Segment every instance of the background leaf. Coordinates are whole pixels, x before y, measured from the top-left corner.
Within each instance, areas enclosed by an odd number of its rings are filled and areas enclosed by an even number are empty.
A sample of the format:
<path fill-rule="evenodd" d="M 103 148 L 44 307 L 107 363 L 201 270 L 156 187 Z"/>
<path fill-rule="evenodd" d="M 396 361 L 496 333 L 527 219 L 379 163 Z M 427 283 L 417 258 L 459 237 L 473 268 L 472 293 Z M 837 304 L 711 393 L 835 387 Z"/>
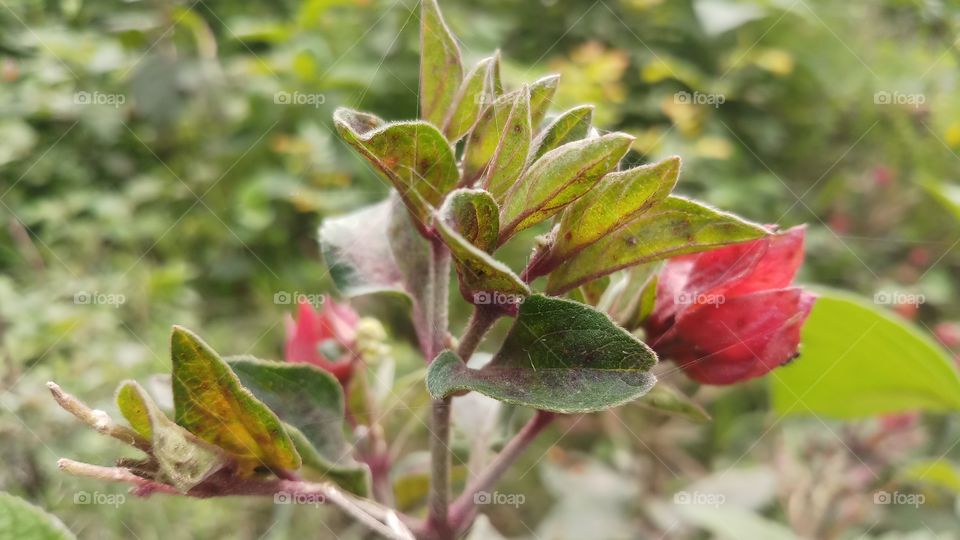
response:
<path fill-rule="evenodd" d="M 319 230 L 321 249 L 332 279 L 339 290 L 348 297 L 383 291 L 404 292 L 402 272 L 393 257 L 388 231 L 395 200 L 389 199 L 380 203 L 365 207 L 348 214 L 325 219 Z"/>
<path fill-rule="evenodd" d="M 770 380 L 774 409 L 782 415 L 812 414 L 838 418 L 859 418 L 898 412 L 920 410 L 942 412 L 960 410 L 960 376 L 953 360 L 932 340 L 906 322 L 861 299 L 837 292 L 826 292 L 815 301 L 813 309 L 802 330 L 800 357 L 788 365 L 773 371 Z"/>
<path fill-rule="evenodd" d="M 57 517 L 20 498 L 5 492 L 0 492 L 0 532 L 7 538 L 21 540 L 75 540 L 76 538 Z"/>
<path fill-rule="evenodd" d="M 642 342 L 613 323 L 608 316 L 581 303 L 533 294 L 521 304 L 518 317 L 499 351 L 487 365 L 480 369 L 469 369 L 454 353 L 447 351 L 436 358 L 428 367 L 427 386 L 432 396 L 439 399 L 461 390 L 473 390 L 502 401 L 535 408 L 565 413 L 597 411 L 622 404 L 645 394 L 655 384 L 655 377 L 648 371 L 656 362 L 656 355 Z"/>

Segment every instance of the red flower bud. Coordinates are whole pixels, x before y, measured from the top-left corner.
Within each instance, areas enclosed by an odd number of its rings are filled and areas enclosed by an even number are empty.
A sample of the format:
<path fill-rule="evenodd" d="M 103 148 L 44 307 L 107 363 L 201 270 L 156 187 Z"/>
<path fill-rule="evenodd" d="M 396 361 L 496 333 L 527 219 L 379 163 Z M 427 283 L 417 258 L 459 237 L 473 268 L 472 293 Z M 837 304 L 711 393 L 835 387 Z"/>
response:
<path fill-rule="evenodd" d="M 815 297 L 807 291 L 790 285 L 803 259 L 804 227 L 796 227 L 775 235 L 698 254 L 670 259 L 660 274 L 655 309 L 646 323 L 648 342 L 660 355 L 674 360 L 691 378 L 706 384 L 730 384 L 760 376 L 796 357 L 798 353 L 801 326 L 809 314 Z"/>
<path fill-rule="evenodd" d="M 312 364 L 334 375 L 345 386 L 352 374 L 354 361 L 357 357 L 355 350 L 356 340 L 356 327 L 359 320 L 358 314 L 347 304 L 339 304 L 329 299 L 318 313 L 308 302 L 302 302 L 298 307 L 297 320 L 287 315 L 286 328 L 285 358 L 288 362 Z"/>

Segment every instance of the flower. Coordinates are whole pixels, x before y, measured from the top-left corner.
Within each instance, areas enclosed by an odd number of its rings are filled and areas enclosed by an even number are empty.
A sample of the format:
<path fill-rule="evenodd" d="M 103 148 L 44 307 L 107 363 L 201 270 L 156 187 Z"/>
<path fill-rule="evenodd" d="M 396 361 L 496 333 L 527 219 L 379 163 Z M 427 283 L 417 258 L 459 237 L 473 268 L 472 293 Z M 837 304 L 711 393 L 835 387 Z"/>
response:
<path fill-rule="evenodd" d="M 706 384 L 730 384 L 760 376 L 798 356 L 801 326 L 809 314 L 815 297 L 810 292 L 790 285 L 803 259 L 803 245 L 805 229 L 801 226 L 756 240 L 701 253 L 670 259 L 659 275 L 655 308 L 645 324 L 649 343 L 660 355 L 674 360 L 691 378 Z"/>
<path fill-rule="evenodd" d="M 356 352 L 356 329 L 359 322 L 359 315 L 346 303 L 340 304 L 328 299 L 318 313 L 309 302 L 299 303 L 296 321 L 287 314 L 286 329 L 285 357 L 288 362 L 312 364 L 332 374 L 345 386 L 353 372 L 353 365 L 358 356 Z"/>

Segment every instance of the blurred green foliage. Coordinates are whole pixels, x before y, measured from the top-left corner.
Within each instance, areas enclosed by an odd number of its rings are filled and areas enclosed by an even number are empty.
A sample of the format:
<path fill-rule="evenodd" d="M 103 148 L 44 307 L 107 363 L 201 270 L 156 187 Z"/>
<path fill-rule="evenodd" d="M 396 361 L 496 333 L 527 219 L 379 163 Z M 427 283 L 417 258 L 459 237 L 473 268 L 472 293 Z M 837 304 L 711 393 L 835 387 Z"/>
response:
<path fill-rule="evenodd" d="M 94 463 L 114 446 L 56 412 L 41 383 L 52 378 L 110 411 L 110 393 L 119 380 L 168 371 L 167 335 L 173 322 L 197 328 L 224 353 L 278 357 L 287 305 L 275 301 L 276 293 L 324 293 L 332 288 L 314 239 L 321 217 L 345 212 L 384 196 L 387 190 L 332 132 L 331 112 L 341 104 L 397 119 L 417 116 L 417 14 L 415 2 L 368 0 L 123 2 L 8 0 L 0 4 L 0 266 L 0 461 L 0 486 L 57 514 L 80 537 L 284 538 L 329 529 L 344 539 L 361 534 L 335 512 L 249 501 L 129 500 L 116 508 L 73 504 L 77 491 L 122 493 L 123 488 L 58 476 L 53 463 L 62 454 Z M 578 0 L 564 1 L 446 0 L 442 6 L 470 64 L 501 47 L 505 81 L 512 85 L 555 71 L 563 75 L 552 113 L 586 102 L 596 102 L 595 124 L 637 135 L 630 161 L 643 163 L 678 153 L 684 161 L 679 190 L 754 220 L 787 226 L 810 223 L 805 280 L 872 294 L 883 289 L 924 294 L 920 307 L 892 306 L 924 327 L 960 318 L 955 302 L 960 268 L 960 189 L 956 172 L 960 139 L 960 102 L 956 98 L 960 10 L 951 3 L 890 0 L 879 2 L 684 0 Z M 566 501 L 560 478 L 601 468 L 593 484 L 609 486 L 590 515 L 618 530 L 664 531 L 651 497 L 667 494 L 706 472 L 685 459 L 663 464 L 644 456 L 679 453 L 654 435 L 678 432 L 691 460 L 718 469 L 767 462 L 785 447 L 824 450 L 801 467 L 811 478 L 866 466 L 873 477 L 848 489 L 865 500 L 896 476 L 895 467 L 919 456 L 957 458 L 955 420 L 929 417 L 919 429 L 924 442 L 876 460 L 851 442 L 876 426 L 839 427 L 821 422 L 778 425 L 769 418 L 763 384 L 730 391 L 703 390 L 698 396 L 715 420 L 706 428 L 672 420 L 647 426 L 630 409 L 560 425 L 564 447 L 592 454 L 588 466 L 557 450 L 549 454 L 541 474 L 519 474 L 548 454 L 535 447 L 506 487 L 538 499 L 524 507 L 489 510 L 502 532 L 527 535 L 516 515 L 545 538 L 563 538 Z M 950 503 L 933 499 L 920 513 L 877 516 L 860 507 L 822 519 L 847 533 L 942 529 L 956 519 Z M 359 307 L 387 319 L 404 359 L 411 334 L 398 303 L 370 298 Z M 798 519 L 770 493 L 756 507 L 799 530 Z M 423 396 L 396 411 L 395 432 L 422 414 Z M 710 531 L 709 515 L 691 520 Z"/>

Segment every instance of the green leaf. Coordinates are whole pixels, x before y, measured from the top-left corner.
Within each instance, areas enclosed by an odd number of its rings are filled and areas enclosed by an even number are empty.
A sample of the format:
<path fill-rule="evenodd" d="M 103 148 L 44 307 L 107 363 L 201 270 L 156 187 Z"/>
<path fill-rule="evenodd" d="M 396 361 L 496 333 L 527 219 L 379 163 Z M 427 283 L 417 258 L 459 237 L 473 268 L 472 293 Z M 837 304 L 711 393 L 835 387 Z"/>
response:
<path fill-rule="evenodd" d="M 461 293 L 467 301 L 476 304 L 494 304 L 510 309 L 524 297 L 530 294 L 529 288 L 509 267 L 475 245 L 462 236 L 438 214 L 435 220 L 435 226 L 440 237 L 450 250 L 459 277 Z"/>
<path fill-rule="evenodd" d="M 421 49 L 420 70 L 420 117 L 436 126 L 441 126 L 446 115 L 452 104 L 463 79 L 463 70 L 460 50 L 454 37 L 444 21 L 436 0 L 422 0 L 421 5 L 420 45 Z"/>
<path fill-rule="evenodd" d="M 497 147 L 484 173 L 482 182 L 484 187 L 496 198 L 500 199 L 505 192 L 515 183 L 524 169 L 531 139 L 530 106 L 530 96 L 528 87 L 524 86 L 516 95 L 513 105 L 505 123 L 502 127 Z"/>
<path fill-rule="evenodd" d="M 770 233 L 762 226 L 682 197 L 671 196 L 626 226 L 585 248 L 550 273 L 547 286 L 547 294 L 559 294 L 579 285 L 621 269 L 685 254 L 699 252 L 734 243 L 756 239 Z"/>
<path fill-rule="evenodd" d="M 650 392 L 635 402 L 638 405 L 666 413 L 683 417 L 698 423 L 705 423 L 711 420 L 709 414 L 697 403 L 677 389 L 666 384 L 661 383 L 654 386 Z"/>
<path fill-rule="evenodd" d="M 351 491 L 360 495 L 366 495 L 369 473 L 367 467 L 355 461 L 351 455 L 351 449 L 344 438 L 343 429 L 345 414 L 343 393 L 339 382 L 330 374 L 311 365 L 263 361 L 250 357 L 228 358 L 228 364 L 244 386 L 273 411 L 287 425 L 287 430 L 303 457 L 304 463 Z"/>
<path fill-rule="evenodd" d="M 547 112 L 558 87 L 560 76 L 555 74 L 546 76 L 536 81 L 530 85 L 530 110 L 531 124 L 536 131 Z"/>
<path fill-rule="evenodd" d="M 161 481 L 172 485 L 184 494 L 229 463 L 229 458 L 221 449 L 199 438 L 171 420 L 161 411 L 141 386 L 133 381 L 124 381 L 118 389 L 116 399 L 119 410 L 136 431 L 151 441 L 151 453 L 157 463 Z"/>
<path fill-rule="evenodd" d="M 241 385 L 240 380 L 214 350 L 189 330 L 175 326 L 171 338 L 173 363 L 172 382 L 176 422 L 202 439 L 224 449 L 238 461 L 241 473 L 250 473 L 260 465 L 273 469 L 294 470 L 301 466 L 301 459 L 280 421 L 272 411 Z"/>
<path fill-rule="evenodd" d="M 473 245 L 486 252 L 492 252 L 496 245 L 499 229 L 499 208 L 491 195 L 486 191 L 474 189 L 457 189 L 449 195 L 440 211 L 440 218 Z"/>
<path fill-rule="evenodd" d="M 437 128 L 426 122 L 408 122 L 377 124 L 367 115 L 339 107 L 334 114 L 334 122 L 341 136 L 374 166 L 375 170 L 396 189 L 413 216 L 419 229 L 426 235 L 430 208 L 439 206 L 447 192 L 451 190 L 459 179 L 459 173 L 452 148 Z"/>
<path fill-rule="evenodd" d="M 495 83 L 495 72 L 498 68 L 498 56 L 482 59 L 466 76 L 455 97 L 449 113 L 444 122 L 444 133 L 449 141 L 457 141 L 469 132 L 476 123 L 484 104 L 493 102 L 496 96 Z"/>
<path fill-rule="evenodd" d="M 588 105 L 571 109 L 563 113 L 551 122 L 534 140 L 531 144 L 527 162 L 527 167 L 547 152 L 565 144 L 585 138 L 589 132 L 592 121 L 594 106 Z"/>
<path fill-rule="evenodd" d="M 489 363 L 480 369 L 469 369 L 454 353 L 446 351 L 437 357 L 428 368 L 427 385 L 430 394 L 437 400 L 460 391 L 476 391 L 501 401 L 546 410 L 564 413 L 587 412 L 610 408 L 633 400 L 647 393 L 657 380 L 648 370 L 657 362 L 655 353 L 635 337 L 614 324 L 608 316 L 579 302 L 533 294 L 520 305 L 518 317 L 499 351 Z"/>
<path fill-rule="evenodd" d="M 608 172 L 614 168 L 630 147 L 633 137 L 623 133 L 613 133 L 601 137 L 568 143 L 548 152 L 533 164 L 503 197 L 500 240 L 501 244 L 515 233 L 550 217 L 587 192 Z"/>
<path fill-rule="evenodd" d="M 856 418 L 918 410 L 940 412 L 960 410 L 960 376 L 953 360 L 931 339 L 908 323 L 863 300 L 841 293 L 831 291 L 819 296 L 802 330 L 801 356 L 790 364 L 775 371 L 770 379 L 774 409 L 781 414 L 811 414 L 839 418 Z"/>
<path fill-rule="evenodd" d="M 76 538 L 57 517 L 28 502 L 23 499 L 5 492 L 0 492 L 0 530 L 5 538 L 20 540 L 75 540 Z"/>
<path fill-rule="evenodd" d="M 349 297 L 384 291 L 404 292 L 403 276 L 392 253 L 388 231 L 395 200 L 389 199 L 380 203 L 362 208 L 349 214 L 324 219 L 319 231 L 321 249 L 334 283 L 343 294 Z"/>
<path fill-rule="evenodd" d="M 906 467 L 897 475 L 902 481 L 944 488 L 956 495 L 960 495 L 960 467 L 943 458 L 918 461 Z"/>
<path fill-rule="evenodd" d="M 585 248 L 635 220 L 668 197 L 676 184 L 680 167 L 680 158 L 670 157 L 658 163 L 634 168 L 626 171 L 614 172 L 605 175 L 592 190 L 565 208 L 560 216 L 559 225 L 554 242 L 542 264 L 550 269 Z M 531 272 L 534 276 L 543 274 Z"/>
<path fill-rule="evenodd" d="M 498 97 L 491 103 L 483 108 L 477 121 L 467 139 L 464 150 L 462 163 L 463 169 L 463 178 L 467 185 L 471 185 L 484 174 L 489 162 L 497 151 L 504 128 L 514 108 L 519 91 L 515 91 Z"/>

